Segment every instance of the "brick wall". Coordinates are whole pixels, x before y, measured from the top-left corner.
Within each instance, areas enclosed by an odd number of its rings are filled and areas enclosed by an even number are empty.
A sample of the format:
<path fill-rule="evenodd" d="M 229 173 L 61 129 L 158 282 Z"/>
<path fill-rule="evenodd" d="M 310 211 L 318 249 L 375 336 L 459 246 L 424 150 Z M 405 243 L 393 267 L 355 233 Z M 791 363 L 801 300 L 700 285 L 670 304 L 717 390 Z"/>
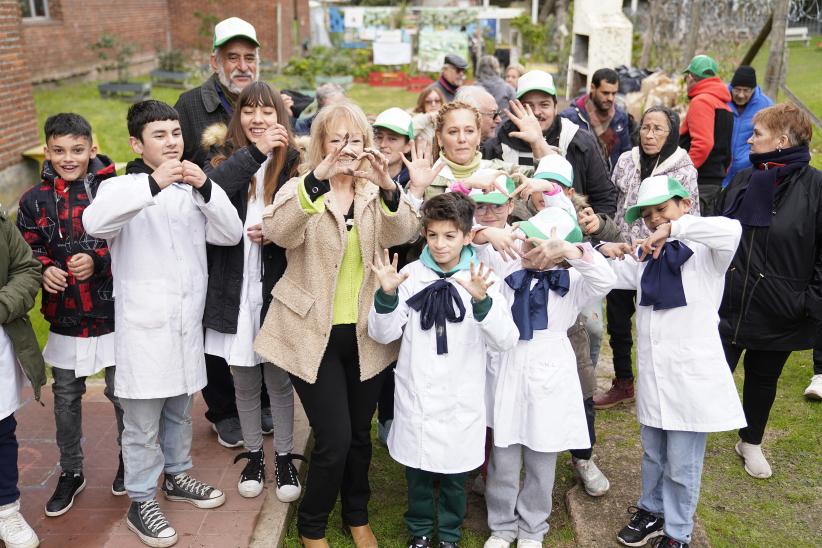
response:
<path fill-rule="evenodd" d="M 293 55 L 299 55 L 301 41 L 308 36 L 310 31 L 308 23 L 308 0 L 225 0 L 219 3 L 201 0 L 175 0 L 169 2 L 173 47 L 181 49 L 210 48 L 211 38 L 206 38 L 199 33 L 202 19 L 193 14 L 197 12 L 216 17 L 218 21 L 231 16 L 239 17 L 254 25 L 261 45 L 261 56 L 264 61 L 277 63 L 277 37 L 280 32 L 283 64 Z M 298 42 L 294 43 L 292 25 L 297 16 L 300 20 L 298 27 Z M 282 5 L 281 26 L 277 28 L 276 4 Z"/>
<path fill-rule="evenodd" d="M 23 20 L 22 26 L 29 70 L 35 83 L 90 73 L 101 63 L 96 53 L 88 47 L 105 34 L 115 35 L 118 39 L 137 45 L 137 51 L 132 60 L 137 63 L 155 58 L 156 50 L 169 47 L 170 33 L 168 6 L 176 0 L 120 0 L 113 2 L 106 0 L 48 0 L 50 16 L 48 20 Z M 19 2 L 2 2 L 14 4 Z"/>
<path fill-rule="evenodd" d="M 0 134 L 0 170 L 21 161 L 20 153 L 38 143 L 38 132 L 28 64 L 26 61 L 25 50 L 21 35 L 19 0 L 0 0 L 0 119 L 2 127 Z"/>

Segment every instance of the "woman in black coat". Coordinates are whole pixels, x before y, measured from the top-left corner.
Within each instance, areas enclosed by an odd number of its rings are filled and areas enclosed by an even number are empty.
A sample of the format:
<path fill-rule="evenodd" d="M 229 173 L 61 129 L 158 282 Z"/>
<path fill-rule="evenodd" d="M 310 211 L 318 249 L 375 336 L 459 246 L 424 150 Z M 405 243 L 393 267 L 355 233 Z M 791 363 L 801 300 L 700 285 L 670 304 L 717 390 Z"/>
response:
<path fill-rule="evenodd" d="M 772 471 L 760 448 L 769 413 L 775 399 L 778 379 L 791 351 L 813 348 L 817 323 L 822 317 L 822 172 L 809 166 L 812 129 L 810 118 L 793 104 L 783 102 L 756 113 L 753 134 L 749 140 L 753 167 L 739 172 L 720 196 L 717 211 L 728 217 L 738 219 L 744 227 L 741 242 L 727 274 L 720 314 L 720 331 L 727 360 L 733 371 L 745 350 L 743 404 L 748 426 L 740 430 L 736 451 L 744 459 L 746 471 L 755 478 L 770 478 Z"/>

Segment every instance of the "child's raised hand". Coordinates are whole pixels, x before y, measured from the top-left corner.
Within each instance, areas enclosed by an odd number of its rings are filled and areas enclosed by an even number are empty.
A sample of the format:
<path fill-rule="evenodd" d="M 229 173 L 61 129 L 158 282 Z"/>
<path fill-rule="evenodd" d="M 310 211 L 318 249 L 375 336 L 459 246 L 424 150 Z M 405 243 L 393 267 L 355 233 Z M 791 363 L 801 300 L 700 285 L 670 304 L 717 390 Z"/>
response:
<path fill-rule="evenodd" d="M 383 249 L 383 259 L 380 258 L 379 252 L 375 253 L 374 262 L 369 264 L 369 266 L 376 276 L 384 293 L 392 296 L 396 294 L 397 289 L 408 277 L 408 273 L 399 273 L 397 268 L 398 264 L 398 254 L 395 253 L 392 262 L 388 249 Z"/>
<path fill-rule="evenodd" d="M 168 159 L 155 169 L 155 170 L 151 175 L 160 188 L 161 190 L 167 187 L 173 183 L 182 180 L 184 174 L 183 163 L 175 159 Z"/>
<path fill-rule="evenodd" d="M 636 242 L 640 252 L 640 260 L 644 260 L 647 256 L 652 254 L 654 259 L 658 259 L 665 242 L 670 235 L 671 230 L 671 226 L 670 222 L 666 222 L 659 225 L 648 238 Z"/>
<path fill-rule="evenodd" d="M 532 194 L 536 192 L 543 193 L 554 193 L 556 188 L 556 184 L 550 181 L 541 179 L 535 179 L 529 178 L 521 174 L 515 174 L 512 178 L 519 183 L 515 190 L 511 194 L 511 198 L 520 197 L 525 199 Z"/>
<path fill-rule="evenodd" d="M 182 181 L 197 189 L 201 188 L 205 184 L 207 177 L 198 164 L 185 160 L 181 163 L 183 172 L 182 175 Z"/>
<path fill-rule="evenodd" d="M 80 253 L 73 255 L 67 263 L 67 267 L 71 273 L 77 280 L 82 282 L 91 277 L 94 270 L 94 262 L 91 256 L 85 253 Z"/>
<path fill-rule="evenodd" d="M 473 189 L 478 189 L 486 193 L 498 191 L 505 195 L 509 195 L 504 183 L 496 182 L 501 175 L 507 175 L 503 172 L 499 170 L 483 170 L 472 175 L 467 179 L 460 181 L 466 188 Z"/>
<path fill-rule="evenodd" d="M 495 282 L 489 278 L 494 269 L 489 267 L 485 270 L 483 261 L 479 263 L 479 267 L 475 268 L 473 260 L 470 265 L 470 280 L 464 280 L 458 277 L 454 278 L 456 282 L 460 284 L 471 296 L 475 302 L 483 301 L 487 295 L 487 289 Z"/>
<path fill-rule="evenodd" d="M 556 234 L 556 227 L 553 227 L 547 240 L 543 240 L 536 238 L 528 238 L 526 241 L 534 247 L 523 256 L 527 262 L 541 270 L 547 269 L 567 259 L 577 259 L 582 256 L 582 252 L 575 246 L 563 239 L 558 238 Z"/>
<path fill-rule="evenodd" d="M 55 266 L 50 266 L 45 269 L 42 278 L 42 284 L 45 291 L 52 294 L 56 294 L 64 291 L 67 287 L 67 272 Z"/>
<path fill-rule="evenodd" d="M 626 255 L 631 255 L 633 251 L 633 247 L 626 243 L 609 242 L 611 243 L 605 243 L 595 248 L 604 256 L 612 259 L 623 260 Z"/>
<path fill-rule="evenodd" d="M 590 207 L 586 207 L 578 212 L 578 220 L 580 227 L 585 234 L 592 234 L 598 232 L 601 226 L 601 221 L 598 215 L 594 213 L 593 209 Z"/>
<path fill-rule="evenodd" d="M 508 261 L 509 258 L 515 260 L 519 258 L 521 254 L 517 241 L 522 241 L 526 238 L 514 227 L 497 228 L 493 227 L 486 227 L 480 233 L 484 235 L 488 243 L 491 244 L 495 251 L 501 254 L 504 261 Z"/>
<path fill-rule="evenodd" d="M 410 149 L 411 161 L 408 161 L 403 154 L 401 158 L 409 173 L 408 191 L 418 199 L 422 199 L 426 190 L 434 181 L 446 164 L 442 161 L 435 167 L 432 166 L 432 158 L 428 157 L 424 147 L 420 147 L 419 152 L 417 150 L 416 141 L 410 140 Z"/>

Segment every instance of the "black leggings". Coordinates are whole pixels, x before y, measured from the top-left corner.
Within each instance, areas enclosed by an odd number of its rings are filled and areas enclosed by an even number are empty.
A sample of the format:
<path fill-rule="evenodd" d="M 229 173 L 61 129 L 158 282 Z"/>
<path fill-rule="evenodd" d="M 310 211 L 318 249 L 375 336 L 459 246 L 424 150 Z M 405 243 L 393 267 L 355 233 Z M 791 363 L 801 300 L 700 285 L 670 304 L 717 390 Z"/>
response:
<path fill-rule="evenodd" d="M 292 383 L 302 403 L 314 435 L 314 442 L 309 465 L 305 493 L 298 510 L 297 527 L 300 534 L 309 539 L 324 539 L 329 515 L 339 494 L 341 498 L 341 513 L 343 524 L 350 526 L 361 526 L 368 523 L 368 503 L 370 496 L 368 474 L 372 451 L 370 435 L 371 422 L 386 372 L 361 382 L 355 325 L 333 325 L 325 353 L 320 363 L 317 380 L 312 385 L 292 375 Z"/>
<path fill-rule="evenodd" d="M 726 341 L 722 341 L 726 359 L 732 371 L 734 371 L 744 349 L 745 353 L 743 362 L 744 372 L 743 397 L 743 408 L 748 426 L 739 430 L 739 435 L 742 440 L 751 444 L 761 444 L 768 418 L 776 396 L 778 380 L 784 366 L 791 352 L 785 351 L 752 350 L 733 345 Z"/>
<path fill-rule="evenodd" d="M 632 368 L 632 358 L 631 354 L 633 342 L 632 325 L 632 318 L 635 312 L 635 305 L 636 291 L 616 289 L 606 295 L 606 308 L 607 330 L 613 355 L 613 362 L 616 379 L 630 380 L 634 378 Z"/>
<path fill-rule="evenodd" d="M 584 399 L 584 404 L 591 447 L 586 449 L 578 449 L 570 450 L 571 455 L 577 459 L 587 460 L 591 459 L 593 452 L 593 447 L 596 441 L 595 422 L 595 412 L 593 397 Z"/>

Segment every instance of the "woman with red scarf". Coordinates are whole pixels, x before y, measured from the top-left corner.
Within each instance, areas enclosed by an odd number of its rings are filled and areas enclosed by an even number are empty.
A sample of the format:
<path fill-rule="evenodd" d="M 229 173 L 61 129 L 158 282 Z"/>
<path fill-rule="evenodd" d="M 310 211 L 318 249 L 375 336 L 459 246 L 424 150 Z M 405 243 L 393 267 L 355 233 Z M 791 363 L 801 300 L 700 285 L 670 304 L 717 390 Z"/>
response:
<path fill-rule="evenodd" d="M 782 103 L 763 109 L 755 115 L 753 133 L 750 138 L 752 167 L 737 173 L 718 200 L 717 212 L 740 221 L 743 226 L 743 235 L 735 257 L 727 273 L 720 315 L 720 331 L 727 360 L 733 371 L 744 350 L 744 369 L 743 406 L 748 426 L 740 430 L 736 451 L 744 461 L 745 469 L 751 476 L 762 479 L 772 476 L 772 470 L 761 449 L 762 439 L 782 369 L 792 351 L 813 348 L 817 324 L 822 318 L 822 173 L 809 165 L 812 128 L 810 118 L 792 103 Z"/>

